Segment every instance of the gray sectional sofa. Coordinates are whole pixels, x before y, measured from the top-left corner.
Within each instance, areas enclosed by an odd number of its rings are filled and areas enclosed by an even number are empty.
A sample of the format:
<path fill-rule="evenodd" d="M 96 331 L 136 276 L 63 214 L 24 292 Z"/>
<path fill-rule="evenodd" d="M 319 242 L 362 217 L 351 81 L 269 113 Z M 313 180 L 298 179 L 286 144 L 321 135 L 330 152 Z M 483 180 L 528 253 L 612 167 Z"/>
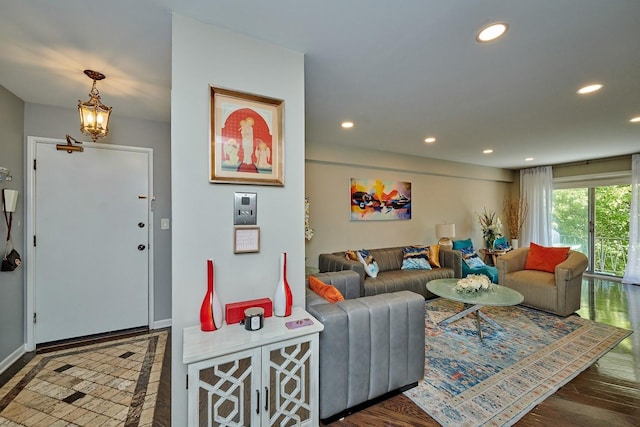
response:
<path fill-rule="evenodd" d="M 439 254 L 439 262 L 442 267 L 429 270 L 402 270 L 403 256 L 402 247 L 388 247 L 390 248 L 367 249 L 376 261 L 379 267 L 379 272 L 376 278 L 366 276 L 363 263 L 346 259 L 344 251 L 324 254 L 319 254 L 319 272 L 331 272 L 347 270 L 352 270 L 358 273 L 360 278 L 360 296 L 369 296 L 404 290 L 408 290 L 422 295 L 425 299 L 436 297 L 426 289 L 426 283 L 431 280 L 443 278 L 460 278 L 462 273 L 462 259 L 460 251 L 441 250 Z"/>
<path fill-rule="evenodd" d="M 318 279 L 337 288 L 346 299 L 332 305 L 306 286 L 306 310 L 323 324 L 324 328 L 319 337 L 319 357 L 320 369 L 319 390 L 320 418 L 324 420 L 344 415 L 348 409 L 406 386 L 412 386 L 423 378 L 425 360 L 424 299 L 421 295 L 407 291 L 394 292 L 383 295 L 360 297 L 360 276 L 354 270 L 314 274 Z"/>

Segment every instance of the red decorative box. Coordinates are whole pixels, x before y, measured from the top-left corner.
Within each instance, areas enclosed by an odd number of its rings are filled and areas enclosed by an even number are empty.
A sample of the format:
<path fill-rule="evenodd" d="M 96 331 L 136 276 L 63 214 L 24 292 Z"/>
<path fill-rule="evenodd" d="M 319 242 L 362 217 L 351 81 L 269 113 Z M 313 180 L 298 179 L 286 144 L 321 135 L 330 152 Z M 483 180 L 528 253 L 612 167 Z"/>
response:
<path fill-rule="evenodd" d="M 225 317 L 226 323 L 230 325 L 238 323 L 244 319 L 244 312 L 247 308 L 256 307 L 260 307 L 264 309 L 264 317 L 267 318 L 272 316 L 272 301 L 268 298 L 262 298 L 258 299 L 226 304 L 225 307 Z"/>

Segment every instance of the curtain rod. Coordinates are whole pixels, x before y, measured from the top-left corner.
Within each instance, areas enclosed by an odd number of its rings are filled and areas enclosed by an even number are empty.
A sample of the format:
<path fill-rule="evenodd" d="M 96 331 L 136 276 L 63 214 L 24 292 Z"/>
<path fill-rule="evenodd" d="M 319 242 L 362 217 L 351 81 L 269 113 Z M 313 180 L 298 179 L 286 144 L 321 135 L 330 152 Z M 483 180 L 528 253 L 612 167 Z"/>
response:
<path fill-rule="evenodd" d="M 628 159 L 631 160 L 633 153 L 632 154 L 616 156 L 612 157 L 602 158 L 590 159 L 586 160 L 567 163 L 555 164 L 551 166 L 553 167 L 573 166 L 578 165 L 587 165 L 593 163 L 609 161 Z"/>

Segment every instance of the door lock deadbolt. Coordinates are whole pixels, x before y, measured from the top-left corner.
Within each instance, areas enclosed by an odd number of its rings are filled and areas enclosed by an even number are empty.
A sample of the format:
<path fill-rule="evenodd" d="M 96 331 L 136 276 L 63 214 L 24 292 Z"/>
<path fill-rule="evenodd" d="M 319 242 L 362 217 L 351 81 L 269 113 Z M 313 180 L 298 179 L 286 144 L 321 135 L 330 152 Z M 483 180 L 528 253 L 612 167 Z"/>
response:
<path fill-rule="evenodd" d="M 139 246 L 138 244 L 138 249 L 139 251 L 143 251 L 146 247 L 144 244 L 140 244 Z"/>
<path fill-rule="evenodd" d="M 139 228 L 143 228 L 145 227 L 145 223 L 141 222 L 139 222 L 138 225 Z"/>

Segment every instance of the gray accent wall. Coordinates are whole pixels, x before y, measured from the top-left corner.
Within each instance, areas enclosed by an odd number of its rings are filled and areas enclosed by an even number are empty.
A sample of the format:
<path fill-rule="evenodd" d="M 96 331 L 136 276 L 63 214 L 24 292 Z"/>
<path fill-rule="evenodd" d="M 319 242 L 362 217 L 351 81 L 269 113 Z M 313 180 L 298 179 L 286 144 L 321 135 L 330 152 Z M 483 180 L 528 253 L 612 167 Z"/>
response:
<path fill-rule="evenodd" d="M 13 177 L 11 181 L 0 181 L 0 188 L 6 188 L 20 191 L 17 209 L 14 215 L 12 230 L 13 242 L 17 251 L 24 255 L 24 226 L 23 215 L 24 209 L 23 146 L 24 102 L 0 85 L 0 166 L 10 169 Z M 23 349 L 25 332 L 24 323 L 25 292 L 24 285 L 24 268 L 20 267 L 12 272 L 0 272 L 0 372 L 6 367 L 3 363 L 7 358 L 14 357 Z M 0 214 L 0 234 L 2 245 L 0 250 L 4 256 L 4 245 L 7 229 L 3 215 Z"/>
<path fill-rule="evenodd" d="M 161 230 L 161 218 L 171 218 L 171 161 L 170 156 L 171 132 L 169 123 L 121 117 L 114 110 L 110 122 L 110 132 L 107 138 L 99 140 L 108 144 L 153 148 L 154 190 L 155 196 L 154 219 L 154 322 L 163 322 L 161 326 L 167 326 L 171 317 L 171 229 Z M 64 139 L 67 133 L 76 139 L 90 141 L 90 138 L 80 133 L 77 109 L 47 106 L 39 104 L 27 103 L 25 110 L 24 135 Z M 103 102 L 108 103 L 108 93 L 103 95 Z"/>

